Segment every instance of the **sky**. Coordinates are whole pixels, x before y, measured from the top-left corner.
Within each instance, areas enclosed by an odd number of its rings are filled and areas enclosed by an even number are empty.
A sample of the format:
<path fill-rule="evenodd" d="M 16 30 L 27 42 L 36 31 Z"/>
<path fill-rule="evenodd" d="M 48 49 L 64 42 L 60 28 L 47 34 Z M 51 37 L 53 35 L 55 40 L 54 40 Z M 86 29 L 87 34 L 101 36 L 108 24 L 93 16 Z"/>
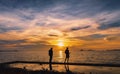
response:
<path fill-rule="evenodd" d="M 51 47 L 59 46 L 70 47 L 74 49 L 100 49 L 98 50 L 107 49 L 120 49 L 120 1 L 118 0 L 0 0 L 0 46 L 0 50 L 13 49 L 47 49 Z"/>

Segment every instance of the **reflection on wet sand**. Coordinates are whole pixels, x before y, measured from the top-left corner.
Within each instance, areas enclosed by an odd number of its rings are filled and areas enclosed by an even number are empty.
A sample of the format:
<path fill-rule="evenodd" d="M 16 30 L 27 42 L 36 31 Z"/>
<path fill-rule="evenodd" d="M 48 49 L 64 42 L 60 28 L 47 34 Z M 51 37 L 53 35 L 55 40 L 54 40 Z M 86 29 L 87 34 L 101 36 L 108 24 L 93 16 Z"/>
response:
<path fill-rule="evenodd" d="M 71 70 L 70 72 L 69 65 L 67 64 L 63 65 L 65 66 L 66 74 L 73 74 L 73 72 Z"/>
<path fill-rule="evenodd" d="M 52 71 L 52 64 L 50 62 L 49 66 L 49 70 Z"/>
<path fill-rule="evenodd" d="M 12 64 L 10 65 L 11 67 L 24 69 L 25 66 L 26 68 L 26 70 L 30 70 L 34 71 L 43 70 L 43 69 L 48 71 L 52 71 L 65 72 L 68 74 L 72 73 L 77 74 L 75 73 L 80 74 L 120 74 L 120 68 L 118 67 L 105 67 L 99 66 L 101 67 L 97 66 L 78 66 L 70 65 L 64 64 L 66 65 L 62 65 L 56 64 L 58 65 L 48 64 L 49 65 L 45 64 L 41 64 L 43 65 L 37 64 L 24 64 L 18 63 L 20 64 Z"/>

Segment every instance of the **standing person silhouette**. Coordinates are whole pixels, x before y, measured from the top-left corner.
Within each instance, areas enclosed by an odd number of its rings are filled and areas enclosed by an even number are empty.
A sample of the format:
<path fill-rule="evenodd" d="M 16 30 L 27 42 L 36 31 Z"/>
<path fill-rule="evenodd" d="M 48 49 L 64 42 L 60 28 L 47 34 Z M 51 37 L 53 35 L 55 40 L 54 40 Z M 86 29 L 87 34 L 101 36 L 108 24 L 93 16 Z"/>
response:
<path fill-rule="evenodd" d="M 53 48 L 50 48 L 49 53 L 49 63 L 53 62 L 52 61 L 53 55 Z"/>
<path fill-rule="evenodd" d="M 67 62 L 68 63 L 70 55 L 70 53 L 68 49 L 68 46 L 65 51 L 66 57 L 64 63 Z"/>

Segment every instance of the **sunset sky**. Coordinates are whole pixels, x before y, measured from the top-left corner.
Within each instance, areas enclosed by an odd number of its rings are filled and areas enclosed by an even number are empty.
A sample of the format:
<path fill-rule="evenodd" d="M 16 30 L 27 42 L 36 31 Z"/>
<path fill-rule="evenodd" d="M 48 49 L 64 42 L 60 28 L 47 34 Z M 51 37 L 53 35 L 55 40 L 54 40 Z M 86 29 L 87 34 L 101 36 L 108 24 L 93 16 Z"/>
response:
<path fill-rule="evenodd" d="M 120 1 L 118 0 L 0 0 L 0 50 L 11 49 L 38 49 L 42 49 L 56 46 L 63 47 L 71 47 L 75 49 L 119 49 L 120 47 Z"/>

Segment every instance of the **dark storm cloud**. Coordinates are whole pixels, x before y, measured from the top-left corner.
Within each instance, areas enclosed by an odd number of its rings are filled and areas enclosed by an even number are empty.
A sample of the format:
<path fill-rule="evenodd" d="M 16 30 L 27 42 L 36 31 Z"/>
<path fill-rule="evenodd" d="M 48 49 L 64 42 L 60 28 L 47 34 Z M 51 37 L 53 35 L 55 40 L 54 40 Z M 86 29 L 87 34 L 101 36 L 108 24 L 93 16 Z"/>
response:
<path fill-rule="evenodd" d="M 70 29 L 70 31 L 74 31 L 84 29 L 89 28 L 91 26 L 87 26 L 83 27 L 74 27 Z"/>

